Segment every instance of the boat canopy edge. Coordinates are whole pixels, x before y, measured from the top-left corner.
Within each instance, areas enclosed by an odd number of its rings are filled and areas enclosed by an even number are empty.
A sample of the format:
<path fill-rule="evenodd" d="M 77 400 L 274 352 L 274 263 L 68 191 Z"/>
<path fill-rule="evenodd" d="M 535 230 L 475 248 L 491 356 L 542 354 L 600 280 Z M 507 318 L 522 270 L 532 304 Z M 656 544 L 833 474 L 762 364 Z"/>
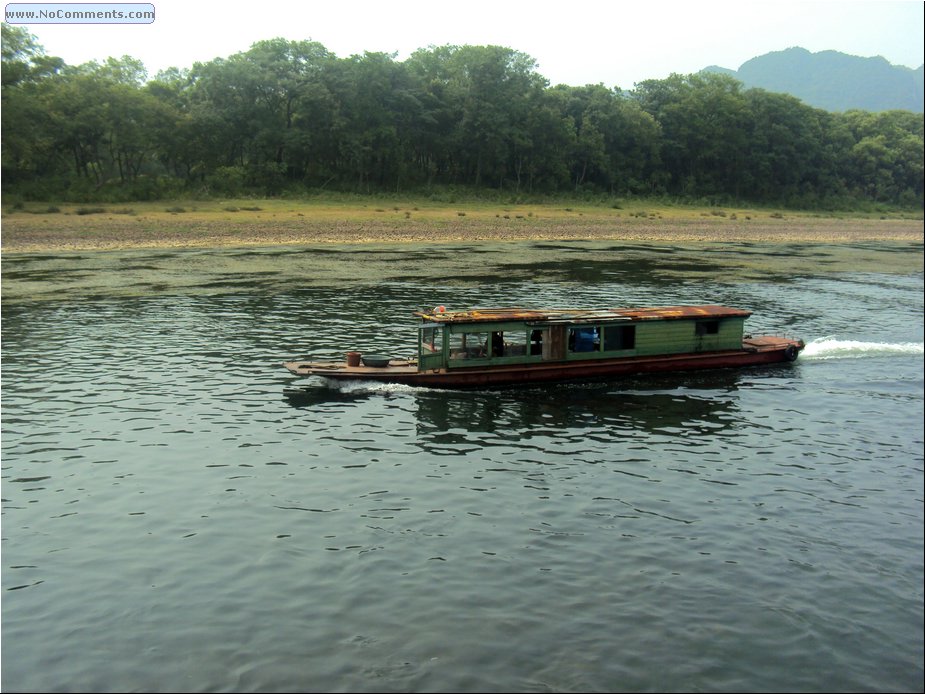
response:
<path fill-rule="evenodd" d="M 512 307 L 508 308 L 481 308 L 458 311 L 447 310 L 441 305 L 434 309 L 414 312 L 415 315 L 430 323 L 486 323 L 519 321 L 541 323 L 565 323 L 692 319 L 715 319 L 731 317 L 745 318 L 752 315 L 751 311 L 719 305 L 682 305 L 676 306 L 643 308 L 583 309 L 533 309 Z"/>

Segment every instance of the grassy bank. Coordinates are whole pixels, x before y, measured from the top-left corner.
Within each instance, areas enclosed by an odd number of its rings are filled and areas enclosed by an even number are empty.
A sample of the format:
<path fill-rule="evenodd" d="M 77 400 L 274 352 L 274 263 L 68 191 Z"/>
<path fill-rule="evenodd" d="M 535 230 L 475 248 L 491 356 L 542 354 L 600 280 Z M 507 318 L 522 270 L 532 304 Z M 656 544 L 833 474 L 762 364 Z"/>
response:
<path fill-rule="evenodd" d="M 922 214 L 822 214 L 751 208 L 716 208 L 628 203 L 617 206 L 560 204 L 556 203 L 511 205 L 482 202 L 450 204 L 444 202 L 334 197 L 304 201 L 284 200 L 235 200 L 148 202 L 108 206 L 29 203 L 2 211 L 2 251 L 25 252 L 157 247 L 389 242 L 433 242 L 467 240 L 575 239 L 641 241 L 739 241 L 770 242 L 923 241 Z"/>

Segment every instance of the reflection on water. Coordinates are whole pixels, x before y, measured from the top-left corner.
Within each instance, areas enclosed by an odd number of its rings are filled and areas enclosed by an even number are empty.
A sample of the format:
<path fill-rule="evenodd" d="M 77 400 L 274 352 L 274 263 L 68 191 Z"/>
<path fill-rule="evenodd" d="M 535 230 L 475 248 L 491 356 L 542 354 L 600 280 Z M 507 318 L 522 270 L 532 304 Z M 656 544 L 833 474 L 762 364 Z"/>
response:
<path fill-rule="evenodd" d="M 588 383 L 555 385 L 544 388 L 520 388 L 456 391 L 360 382 L 352 385 L 318 382 L 284 389 L 285 400 L 295 408 L 318 409 L 337 404 L 363 401 L 379 397 L 401 397 L 413 399 L 419 438 L 423 440 L 435 432 L 459 431 L 466 432 L 518 432 L 522 435 L 535 429 L 555 429 L 558 433 L 577 428 L 579 436 L 595 426 L 617 437 L 637 432 L 642 433 L 684 428 L 687 433 L 717 432 L 735 421 L 736 389 L 741 374 L 734 371 L 719 370 L 711 374 L 654 375 L 622 380 L 618 383 Z"/>
<path fill-rule="evenodd" d="M 923 311 L 921 247 L 706 245 L 698 247 L 550 243 L 167 252 L 3 258 L 3 688 L 10 691 L 549 691 L 914 691 L 922 683 Z M 414 350 L 417 308 L 435 306 L 623 306 L 719 302 L 754 310 L 749 331 L 794 334 L 811 345 L 796 362 L 766 368 L 637 377 L 609 383 L 461 392 L 294 379 L 280 362 L 305 356 L 340 359 L 353 348 L 399 356 Z"/>

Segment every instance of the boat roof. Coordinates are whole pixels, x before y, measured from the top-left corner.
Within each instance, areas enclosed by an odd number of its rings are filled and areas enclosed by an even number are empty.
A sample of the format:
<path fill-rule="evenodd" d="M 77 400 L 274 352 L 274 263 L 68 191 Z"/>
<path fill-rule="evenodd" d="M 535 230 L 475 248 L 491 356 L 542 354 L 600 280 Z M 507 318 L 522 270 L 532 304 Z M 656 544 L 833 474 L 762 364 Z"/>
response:
<path fill-rule="evenodd" d="M 449 310 L 442 306 L 429 310 L 413 312 L 426 321 L 441 323 L 492 323 L 517 321 L 531 323 L 593 323 L 657 320 L 692 319 L 696 318 L 715 319 L 729 317 L 747 317 L 751 315 L 750 311 L 718 305 L 683 305 L 660 307 L 595 309 L 534 309 L 513 307 L 507 308 L 478 308 L 466 310 Z"/>

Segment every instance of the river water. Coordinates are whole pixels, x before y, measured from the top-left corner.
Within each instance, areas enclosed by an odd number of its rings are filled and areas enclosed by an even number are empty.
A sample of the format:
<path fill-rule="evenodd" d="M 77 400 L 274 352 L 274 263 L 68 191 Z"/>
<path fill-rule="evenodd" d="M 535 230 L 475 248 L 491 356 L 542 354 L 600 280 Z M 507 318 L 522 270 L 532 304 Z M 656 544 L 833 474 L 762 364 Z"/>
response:
<path fill-rule="evenodd" d="M 922 691 L 923 681 L 923 251 L 921 244 L 679 246 L 576 242 L 149 251 L 3 256 L 2 348 L 2 687 L 22 692 L 413 692 Z M 416 308 L 498 306 L 571 307 L 658 305 L 714 302 L 750 309 L 749 331 L 802 337 L 809 345 L 797 362 L 750 370 L 640 377 L 613 383 L 465 392 L 297 381 L 279 363 L 308 356 L 340 358 L 349 348 L 406 357 L 414 351 Z"/>

